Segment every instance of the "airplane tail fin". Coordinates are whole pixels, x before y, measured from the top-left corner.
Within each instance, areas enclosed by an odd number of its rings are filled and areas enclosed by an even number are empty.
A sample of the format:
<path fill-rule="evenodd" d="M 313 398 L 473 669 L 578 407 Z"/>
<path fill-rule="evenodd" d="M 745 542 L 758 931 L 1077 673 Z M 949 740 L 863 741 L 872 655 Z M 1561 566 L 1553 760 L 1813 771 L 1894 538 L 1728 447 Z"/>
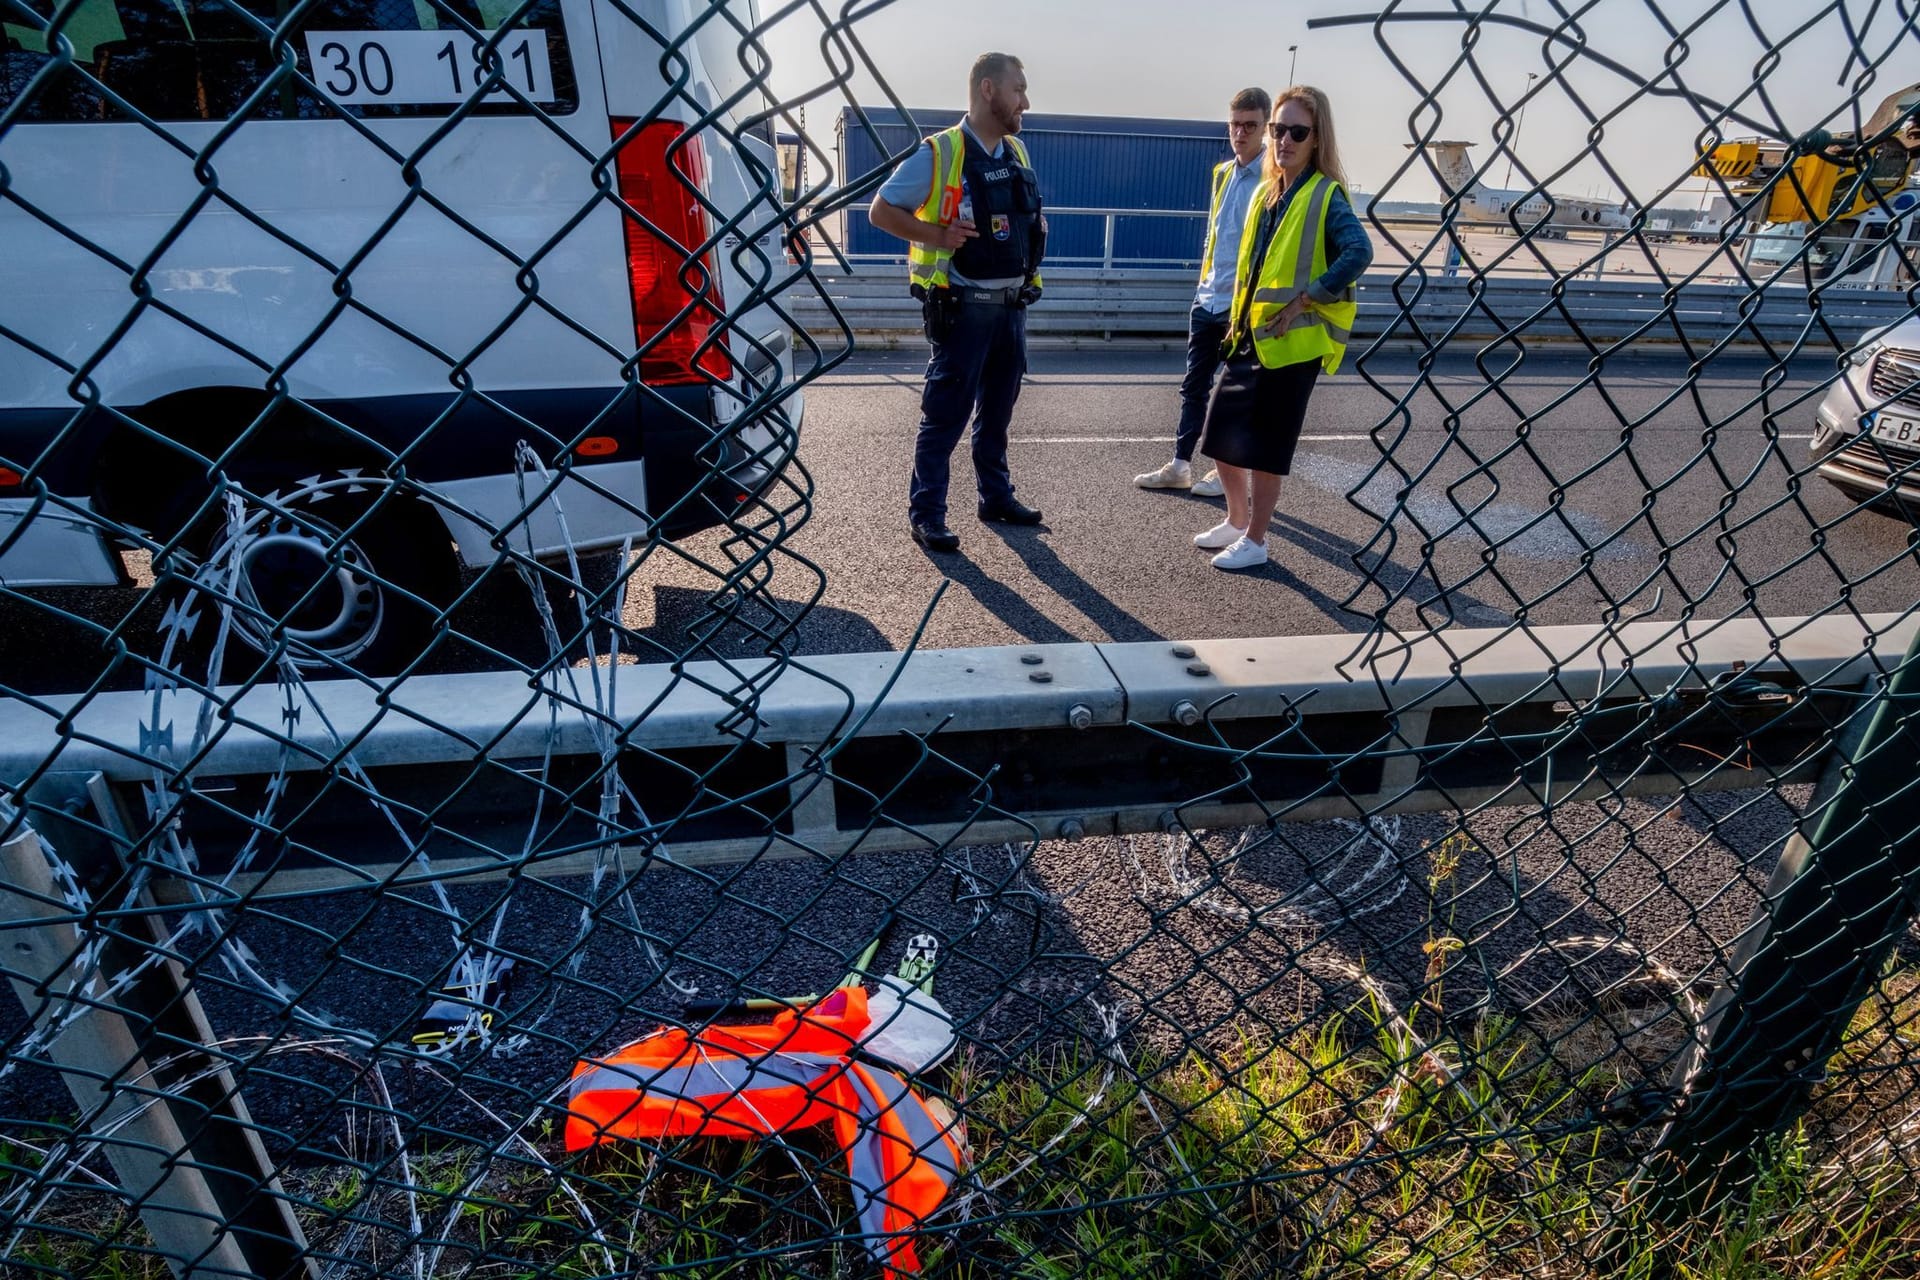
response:
<path fill-rule="evenodd" d="M 1471 143 L 1460 141 L 1439 141 L 1425 144 L 1425 148 L 1440 177 L 1449 189 L 1448 195 L 1464 192 L 1474 184 L 1473 165 L 1466 151 Z"/>

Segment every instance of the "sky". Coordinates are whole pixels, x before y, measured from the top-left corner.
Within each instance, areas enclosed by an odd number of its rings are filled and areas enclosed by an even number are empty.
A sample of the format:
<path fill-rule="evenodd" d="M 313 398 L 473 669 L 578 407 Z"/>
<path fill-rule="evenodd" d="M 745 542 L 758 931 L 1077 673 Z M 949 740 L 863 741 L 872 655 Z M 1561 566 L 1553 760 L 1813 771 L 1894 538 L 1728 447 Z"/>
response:
<path fill-rule="evenodd" d="M 1626 193 L 1646 205 L 1696 205 L 1707 184 L 1687 179 L 1707 115 L 1680 98 L 1652 98 L 1625 107 L 1634 83 L 1597 62 L 1609 58 L 1646 81 L 1660 76 L 1670 56 L 1688 90 L 1772 127 L 1852 129 L 1854 104 L 1864 118 L 1884 97 L 1920 79 L 1920 31 L 1903 24 L 1891 0 L 1616 0 L 1496 0 L 1465 8 L 1556 28 L 1574 17 L 1586 51 L 1518 29 L 1486 23 L 1466 50 L 1467 21 L 1397 21 L 1308 29 L 1310 19 L 1444 11 L 1451 0 L 1388 4 L 1379 0 L 895 0 L 824 0 L 837 19 L 848 15 L 868 60 L 905 105 L 962 108 L 968 66 L 989 48 L 1015 53 L 1025 62 L 1034 112 L 1224 120 L 1226 100 L 1241 86 L 1284 87 L 1294 61 L 1293 82 L 1314 84 L 1328 93 L 1351 186 L 1387 199 L 1434 200 L 1438 189 L 1406 147 L 1437 113 L 1436 138 L 1475 141 L 1471 154 L 1495 186 L 1526 187 L 1528 169 L 1555 194 L 1617 199 Z M 809 3 L 760 0 L 776 91 L 787 99 L 831 84 L 821 50 L 822 21 Z M 808 132 L 831 147 L 833 118 L 851 96 L 867 106 L 885 103 L 876 80 L 862 71 L 850 95 L 837 89 L 809 105 Z M 1504 110 L 1517 111 L 1530 72 L 1541 77 L 1519 120 L 1518 160 L 1508 183 L 1506 156 L 1495 154 L 1496 123 Z M 1863 66 L 1849 58 L 1851 27 L 1877 64 L 1871 84 L 1860 88 Z M 1610 171 L 1595 158 L 1588 134 L 1595 126 Z M 1755 136 L 1757 129 L 1728 123 L 1724 138 Z M 1682 45 L 1662 25 L 1661 16 L 1685 37 Z"/>

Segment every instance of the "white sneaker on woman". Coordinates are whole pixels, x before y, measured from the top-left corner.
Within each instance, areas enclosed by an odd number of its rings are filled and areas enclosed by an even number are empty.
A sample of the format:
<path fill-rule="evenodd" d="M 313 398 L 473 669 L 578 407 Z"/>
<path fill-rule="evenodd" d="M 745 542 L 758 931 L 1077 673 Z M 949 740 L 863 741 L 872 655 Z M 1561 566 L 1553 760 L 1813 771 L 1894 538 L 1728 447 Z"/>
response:
<path fill-rule="evenodd" d="M 1243 535 L 1212 558 L 1211 563 L 1217 568 L 1224 570 L 1235 570 L 1251 568 L 1267 563 L 1269 558 L 1267 547 L 1264 539 L 1257 543 Z"/>
<path fill-rule="evenodd" d="M 1194 545 L 1202 549 L 1213 550 L 1227 547 L 1239 540 L 1244 540 L 1245 530 L 1234 526 L 1229 522 L 1224 520 L 1214 527 L 1193 536 Z"/>
<path fill-rule="evenodd" d="M 1224 488 L 1219 476 L 1217 469 L 1212 469 L 1202 478 L 1191 484 L 1190 491 L 1194 496 L 1207 497 L 1216 497 L 1223 496 Z"/>

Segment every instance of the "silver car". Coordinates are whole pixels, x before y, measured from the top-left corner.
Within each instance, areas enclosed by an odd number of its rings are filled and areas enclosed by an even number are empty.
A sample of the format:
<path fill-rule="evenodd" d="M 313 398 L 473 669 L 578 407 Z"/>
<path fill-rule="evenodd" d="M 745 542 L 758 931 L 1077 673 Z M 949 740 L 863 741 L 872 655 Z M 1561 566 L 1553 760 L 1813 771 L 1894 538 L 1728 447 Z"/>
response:
<path fill-rule="evenodd" d="M 1852 354 L 1844 376 L 1837 380 L 1819 404 L 1811 450 L 1820 474 L 1853 498 L 1878 504 L 1920 524 L 1920 318 L 1908 319 Z"/>

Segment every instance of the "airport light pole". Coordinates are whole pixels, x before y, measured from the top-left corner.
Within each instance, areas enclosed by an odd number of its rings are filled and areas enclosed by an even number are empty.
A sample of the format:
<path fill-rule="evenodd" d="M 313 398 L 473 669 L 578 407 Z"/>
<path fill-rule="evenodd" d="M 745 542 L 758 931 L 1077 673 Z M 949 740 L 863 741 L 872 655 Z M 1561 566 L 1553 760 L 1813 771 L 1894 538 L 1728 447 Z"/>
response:
<path fill-rule="evenodd" d="M 1290 54 L 1290 63 L 1288 81 L 1289 86 L 1295 83 L 1294 76 L 1294 72 L 1297 61 L 1297 44 L 1287 47 Z"/>
<path fill-rule="evenodd" d="M 1526 108 L 1525 93 L 1530 92 L 1533 82 L 1539 78 L 1537 73 L 1529 72 L 1527 76 L 1527 83 L 1519 113 L 1516 119 L 1514 131 L 1509 143 L 1509 161 L 1505 179 L 1503 181 L 1503 189 L 1510 189 L 1510 185 L 1514 159 L 1521 130 L 1524 124 L 1524 115 Z"/>

